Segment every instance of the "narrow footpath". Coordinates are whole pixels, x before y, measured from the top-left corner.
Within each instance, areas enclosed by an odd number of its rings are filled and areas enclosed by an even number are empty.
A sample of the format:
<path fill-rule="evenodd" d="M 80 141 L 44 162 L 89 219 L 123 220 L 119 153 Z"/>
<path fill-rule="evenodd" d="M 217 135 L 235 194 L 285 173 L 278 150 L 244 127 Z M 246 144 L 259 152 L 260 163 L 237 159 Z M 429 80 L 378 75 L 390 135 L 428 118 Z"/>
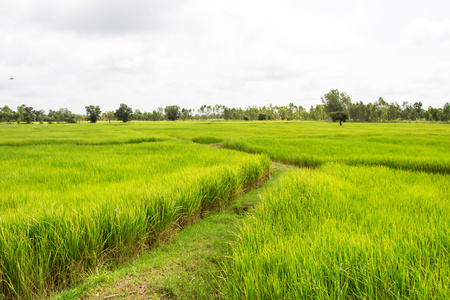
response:
<path fill-rule="evenodd" d="M 236 241 L 236 236 L 233 234 L 257 202 L 259 193 L 275 184 L 282 175 L 291 167 L 272 162 L 271 169 L 271 175 L 262 187 L 250 191 L 244 194 L 239 198 L 232 201 L 226 210 L 210 214 L 197 223 L 178 233 L 172 241 L 160 247 L 147 251 L 137 258 L 111 271 L 99 270 L 91 275 L 81 284 L 70 290 L 62 292 L 49 299 L 80 299 L 84 300 L 105 299 L 221 299 L 224 281 L 221 273 L 222 267 L 231 252 L 230 244 Z"/>

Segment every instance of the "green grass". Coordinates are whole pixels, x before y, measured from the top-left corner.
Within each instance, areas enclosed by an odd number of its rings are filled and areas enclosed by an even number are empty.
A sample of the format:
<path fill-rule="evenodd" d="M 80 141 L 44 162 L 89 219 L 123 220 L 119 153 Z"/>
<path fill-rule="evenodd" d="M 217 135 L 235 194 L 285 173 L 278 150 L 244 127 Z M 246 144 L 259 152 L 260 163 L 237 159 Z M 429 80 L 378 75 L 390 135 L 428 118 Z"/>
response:
<path fill-rule="evenodd" d="M 161 142 L 86 146 L 52 144 L 48 145 L 6 146 L 0 147 L 0 193 L 3 197 L 0 201 L 0 254 L 0 290 L 4 297 L 30 298 L 50 292 L 55 288 L 65 287 L 79 280 L 79 275 L 100 266 L 123 261 L 150 246 L 157 244 L 178 230 L 197 221 L 204 212 L 225 206 L 227 202 L 245 189 L 262 181 L 269 166 L 269 160 L 263 156 L 255 157 L 231 151 L 218 154 L 220 150 L 187 142 L 169 140 Z"/>
<path fill-rule="evenodd" d="M 173 242 L 148 251 L 138 258 L 110 271 L 100 270 L 90 276 L 81 284 L 75 287 L 54 295 L 49 299 L 97 299 L 114 296 L 120 299 L 162 299 L 166 298 L 189 299 L 212 299 L 224 297 L 225 283 L 222 272 L 223 268 L 224 257 L 229 257 L 231 253 L 230 243 L 236 242 L 236 231 L 258 199 L 261 192 L 275 185 L 284 170 L 275 170 L 271 177 L 262 188 L 252 190 L 231 202 L 228 209 L 207 216 L 194 225 L 178 233 Z"/>
<path fill-rule="evenodd" d="M 79 281 L 87 273 L 100 274 L 92 280 L 102 281 L 104 270 L 170 238 L 173 234 L 228 204 L 229 199 L 241 194 L 249 186 L 260 183 L 268 167 L 268 158 L 291 165 L 311 168 L 289 172 L 279 184 L 264 192 L 253 217 L 236 230 L 240 239 L 233 245 L 232 262 L 227 265 L 224 294 L 207 294 L 227 298 L 308 298 L 331 299 L 356 298 L 449 299 L 449 248 L 450 226 L 448 220 L 450 157 L 450 128 L 447 124 L 427 123 L 368 124 L 347 123 L 342 126 L 326 122 L 133 122 L 125 124 L 120 123 L 33 125 L 0 124 L 0 161 L 0 288 L 4 297 L 28 298 L 41 296 Z M 203 298 L 205 294 L 187 292 L 189 283 L 175 278 L 178 271 L 174 271 L 166 284 L 155 283 L 163 294 L 188 298 Z M 240 204 L 230 209 L 241 214 L 253 205 Z M 215 143 L 240 152 L 198 145 Z M 216 286 L 217 274 L 204 281 L 203 285 Z"/>
<path fill-rule="evenodd" d="M 286 122 L 216 122 L 134 122 L 125 124 L 118 122 L 111 123 L 85 124 L 21 125 L 0 125 L 1 145 L 61 144 L 104 144 L 146 141 L 158 141 L 168 139 L 185 139 L 204 144 L 221 143 L 223 147 L 235 149 L 251 153 L 263 153 L 277 161 L 298 166 L 317 167 L 325 163 L 337 161 L 350 165 L 383 165 L 391 168 L 447 174 L 450 174 L 450 128 L 449 124 L 429 123 L 347 123 L 342 126 L 329 122 L 300 122 L 296 121 Z"/>
<path fill-rule="evenodd" d="M 219 213 L 207 217 L 178 234 L 175 241 L 147 252 L 137 259 L 125 264 L 117 269 L 110 271 L 101 271 L 88 277 L 83 283 L 76 287 L 54 295 L 51 299 L 99 299 L 110 296 L 115 295 L 121 299 L 177 298 L 190 299 L 211 299 L 219 297 L 224 284 L 218 279 L 221 275 L 220 258 L 230 254 L 230 249 L 227 243 L 235 238 L 230 233 L 240 219 L 228 213 Z"/>
<path fill-rule="evenodd" d="M 214 137 L 208 136 L 200 136 L 192 139 L 193 142 L 201 144 L 213 144 L 220 143 L 224 140 L 221 138 Z"/>
<path fill-rule="evenodd" d="M 264 153 L 274 160 L 301 167 L 317 167 L 328 162 L 342 162 L 349 165 L 383 165 L 391 168 L 447 174 L 450 173 L 450 127 L 444 124 L 348 124 L 344 127 L 334 127 L 329 123 L 314 123 L 314 127 L 309 123 L 290 123 L 281 125 L 284 130 L 268 129 L 266 133 L 245 138 L 239 137 L 227 139 L 221 144 L 224 147 L 252 153 Z M 290 132 L 286 127 L 291 124 Z"/>
<path fill-rule="evenodd" d="M 226 272 L 228 288 L 225 298 L 230 299 L 438 299 L 448 299 L 450 295 L 450 266 L 449 262 L 450 232 L 450 188 L 448 176 L 391 170 L 385 167 L 355 167 L 331 162 L 315 170 L 305 169 L 288 172 L 276 187 L 264 193 L 254 215 L 238 231 L 240 241 L 234 245 L 233 260 Z"/>
<path fill-rule="evenodd" d="M 147 142 L 166 140 L 167 136 L 155 134 L 147 128 L 143 130 L 136 130 L 135 124 L 117 123 L 110 124 L 101 122 L 94 124 L 85 123 L 81 124 L 36 124 L 30 125 L 4 124 L 0 124 L 0 131 L 1 135 L 0 146 L 46 145 L 47 144 L 73 144 L 90 145 L 121 144 Z"/>

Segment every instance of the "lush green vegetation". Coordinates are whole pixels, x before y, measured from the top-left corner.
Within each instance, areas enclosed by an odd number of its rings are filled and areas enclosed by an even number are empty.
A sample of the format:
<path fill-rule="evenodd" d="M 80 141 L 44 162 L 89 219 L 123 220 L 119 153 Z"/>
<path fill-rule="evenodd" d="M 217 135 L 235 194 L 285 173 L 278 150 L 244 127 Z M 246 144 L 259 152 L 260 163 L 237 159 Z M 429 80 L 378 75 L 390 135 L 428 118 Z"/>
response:
<path fill-rule="evenodd" d="M 392 168 L 449 174 L 450 170 L 450 127 L 445 125 L 403 124 L 349 124 L 338 129 L 327 122 L 316 125 L 312 123 L 302 123 L 282 124 L 271 130 L 263 131 L 253 136 L 227 139 L 221 144 L 225 147 L 253 153 L 265 153 L 275 160 L 302 167 L 317 167 L 327 162 L 337 161 L 352 165 L 384 165 Z M 261 125 L 260 130 L 265 128 Z"/>
<path fill-rule="evenodd" d="M 270 165 L 268 159 L 262 156 L 253 156 L 232 151 L 218 153 L 218 149 L 206 147 L 189 142 L 172 140 L 148 142 L 148 137 L 140 143 L 125 143 L 120 137 L 117 143 L 105 144 L 110 138 L 101 137 L 90 144 L 52 144 L 44 137 L 45 144 L 36 143 L 36 139 L 18 142 L 16 146 L 0 146 L 0 193 L 2 197 L 0 204 L 0 290 L 4 297 L 14 297 L 27 298 L 47 293 L 56 287 L 60 288 L 77 281 L 79 275 L 100 265 L 123 260 L 166 238 L 178 229 L 197 221 L 205 211 L 224 206 L 229 200 L 247 188 L 261 182 Z"/>
<path fill-rule="evenodd" d="M 447 124 L 430 123 L 381 123 L 377 124 L 357 123 L 349 123 L 339 128 L 338 124 L 325 122 L 157 122 L 153 123 L 137 122 L 128 124 L 112 123 L 61 125 L 35 125 L 26 129 L 22 126 L 8 125 L 0 127 L 2 135 L 1 145 L 45 144 L 49 143 L 80 144 L 124 143 L 157 140 L 172 138 L 191 140 L 200 143 L 221 143 L 223 147 L 254 153 L 264 153 L 274 160 L 298 166 L 308 166 L 317 167 L 324 163 L 337 161 L 352 165 L 384 165 L 392 168 L 449 174 L 450 170 L 450 128 Z"/>
<path fill-rule="evenodd" d="M 449 271 L 450 223 L 447 217 L 450 198 L 450 128 L 447 124 L 429 123 L 347 123 L 343 126 L 328 122 L 211 122 L 152 122 L 40 125 L 4 124 L 0 126 L 0 192 L 2 196 L 0 207 L 1 288 L 5 296 L 15 296 L 14 291 L 24 298 L 47 293 L 56 286 L 66 286 L 78 280 L 75 274 L 132 256 L 200 218 L 205 211 L 225 206 L 228 200 L 262 179 L 271 159 L 300 167 L 312 167 L 288 172 L 278 184 L 262 194 L 254 213 L 237 231 L 238 240 L 228 261 L 223 289 L 225 298 L 407 298 L 449 298 Z M 233 151 L 200 145 L 218 143 Z"/>
<path fill-rule="evenodd" d="M 278 185 L 262 194 L 260 203 L 251 219 L 239 229 L 239 240 L 234 247 L 233 262 L 227 270 L 228 298 L 237 299 L 448 299 L 450 295 L 450 266 L 449 262 L 450 230 L 450 188 L 448 176 L 393 170 L 383 167 L 352 167 L 337 163 L 329 163 L 315 170 L 303 169 L 289 172 Z"/>
<path fill-rule="evenodd" d="M 100 123 L 95 124 L 63 124 L 47 125 L 47 124 L 23 127 L 18 125 L 5 125 L 0 126 L 1 139 L 0 140 L 0 146 L 13 146 L 57 144 L 67 144 L 72 145 L 78 143 L 82 145 L 105 145 L 135 143 L 167 140 L 169 136 L 163 135 L 159 135 L 152 131 L 152 127 L 143 127 L 142 124 L 131 124 L 113 123 Z"/>
<path fill-rule="evenodd" d="M 277 183 L 284 170 L 279 169 L 272 172 L 270 177 L 261 188 L 246 192 L 242 197 L 232 200 L 227 209 L 207 215 L 197 223 L 179 232 L 173 242 L 151 249 L 138 258 L 112 270 L 98 269 L 81 283 L 75 287 L 53 295 L 50 299 L 54 300 L 67 299 L 84 299 L 88 300 L 113 298 L 126 299 L 219 299 L 224 297 L 223 258 L 231 256 L 232 250 L 230 245 L 236 238 L 235 232 L 250 212 L 249 208 L 257 201 L 260 192 L 270 188 Z"/>
<path fill-rule="evenodd" d="M 203 105 L 197 110 L 190 108 L 181 108 L 176 105 L 169 105 L 164 108 L 160 107 L 152 112 L 141 112 L 139 108 L 135 110 L 122 103 L 115 112 L 109 111 L 102 113 L 101 118 L 105 121 L 114 119 L 126 122 L 130 120 L 151 121 L 174 120 L 206 120 L 215 119 L 248 121 L 261 120 L 339 120 L 343 122 L 348 119 L 355 122 L 380 122 L 414 121 L 419 120 L 449 122 L 450 118 L 450 102 L 445 103 L 442 108 L 429 107 L 425 110 L 421 101 L 412 103 L 404 100 L 401 106 L 395 102 L 388 103 L 381 97 L 376 101 L 365 104 L 361 101 L 353 103 L 349 95 L 336 89 L 332 89 L 321 98 L 321 103 L 310 107 L 309 111 L 300 105 L 291 103 L 287 106 L 275 106 L 271 105 L 260 107 L 254 106 L 245 108 L 227 107 L 223 105 Z M 86 116 L 74 114 L 66 108 L 61 108 L 56 111 L 50 109 L 47 115 L 44 110 L 35 110 L 31 107 L 23 104 L 15 111 L 6 105 L 0 108 L 0 122 L 13 122 L 30 124 L 36 121 L 42 124 L 43 122 L 54 123 L 74 123 L 86 120 L 95 123 L 100 116 L 101 110 L 99 106 L 90 105 L 85 107 L 86 111 Z M 335 115 L 336 111 L 342 114 Z"/>
<path fill-rule="evenodd" d="M 169 139 L 171 138 L 191 140 L 201 143 L 217 143 L 221 142 L 222 146 L 254 153 L 265 153 L 273 159 L 298 166 L 318 166 L 325 162 L 340 161 L 349 164 L 385 165 L 391 167 L 445 173 L 449 173 L 450 147 L 450 128 L 447 124 L 429 123 L 381 123 L 377 124 L 359 123 L 348 123 L 340 128 L 338 124 L 326 122 L 213 122 L 157 122 L 153 123 L 137 122 L 124 124 L 115 122 L 111 124 L 101 122 L 96 124 L 37 125 L 32 126 L 4 125 L 0 126 L 1 139 L 0 145 L 63 144 L 97 144 L 126 143 Z"/>

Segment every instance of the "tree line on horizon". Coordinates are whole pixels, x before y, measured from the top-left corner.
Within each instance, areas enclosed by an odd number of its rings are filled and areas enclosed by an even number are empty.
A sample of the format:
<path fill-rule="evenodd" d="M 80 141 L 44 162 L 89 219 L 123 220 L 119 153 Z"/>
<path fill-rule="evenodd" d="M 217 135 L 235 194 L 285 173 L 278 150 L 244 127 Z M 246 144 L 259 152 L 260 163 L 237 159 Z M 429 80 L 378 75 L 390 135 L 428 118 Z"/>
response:
<path fill-rule="evenodd" d="M 450 118 L 450 105 L 448 101 L 442 108 L 429 107 L 425 110 L 421 102 L 410 103 L 406 100 L 400 105 L 394 101 L 389 103 L 381 97 L 376 101 L 365 104 L 361 101 L 353 103 L 347 94 L 336 89 L 332 89 L 321 98 L 321 104 L 311 105 L 309 110 L 290 102 L 288 106 L 275 106 L 271 105 L 260 107 L 255 106 L 244 108 L 230 108 L 223 105 L 202 105 L 198 110 L 182 108 L 176 105 L 169 105 L 164 108 L 160 107 L 152 112 L 143 112 L 138 109 L 134 110 L 127 105 L 122 103 L 117 110 L 102 112 L 100 106 L 89 105 L 85 107 L 87 115 L 75 114 L 66 108 L 55 110 L 50 109 L 47 114 L 43 109 L 37 110 L 24 104 L 20 106 L 14 111 L 6 105 L 0 108 L 0 122 L 13 122 L 30 124 L 34 122 L 45 123 L 74 123 L 86 121 L 95 123 L 99 120 L 107 121 L 118 120 L 125 122 L 133 120 L 146 121 L 205 120 L 216 119 L 245 121 L 250 120 L 328 120 L 344 122 L 348 120 L 355 122 L 373 122 L 414 121 L 419 120 L 448 122 Z"/>

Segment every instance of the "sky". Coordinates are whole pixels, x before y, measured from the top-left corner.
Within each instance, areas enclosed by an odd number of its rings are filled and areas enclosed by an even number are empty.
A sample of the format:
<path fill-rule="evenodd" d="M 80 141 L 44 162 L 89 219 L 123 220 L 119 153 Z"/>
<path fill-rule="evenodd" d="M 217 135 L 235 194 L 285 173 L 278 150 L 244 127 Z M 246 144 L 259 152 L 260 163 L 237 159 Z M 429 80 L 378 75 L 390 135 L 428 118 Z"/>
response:
<path fill-rule="evenodd" d="M 14 110 L 22 104 L 45 110 L 67 108 L 73 112 L 84 114 L 86 105 L 100 105 L 102 111 L 113 111 L 122 103 L 144 112 L 171 105 L 196 109 L 203 105 L 221 104 L 230 107 L 240 107 L 296 104 L 307 108 L 321 103 L 321 97 L 333 88 L 347 93 L 354 102 L 373 102 L 382 96 L 386 102 L 422 102 L 424 107 L 442 107 L 450 98 L 450 0 L 409 1 L 397 0 L 343 0 L 339 1 L 327 0 L 306 1 L 301 0 L 22 0 L 0 0 L 0 107 L 7 105 Z"/>

